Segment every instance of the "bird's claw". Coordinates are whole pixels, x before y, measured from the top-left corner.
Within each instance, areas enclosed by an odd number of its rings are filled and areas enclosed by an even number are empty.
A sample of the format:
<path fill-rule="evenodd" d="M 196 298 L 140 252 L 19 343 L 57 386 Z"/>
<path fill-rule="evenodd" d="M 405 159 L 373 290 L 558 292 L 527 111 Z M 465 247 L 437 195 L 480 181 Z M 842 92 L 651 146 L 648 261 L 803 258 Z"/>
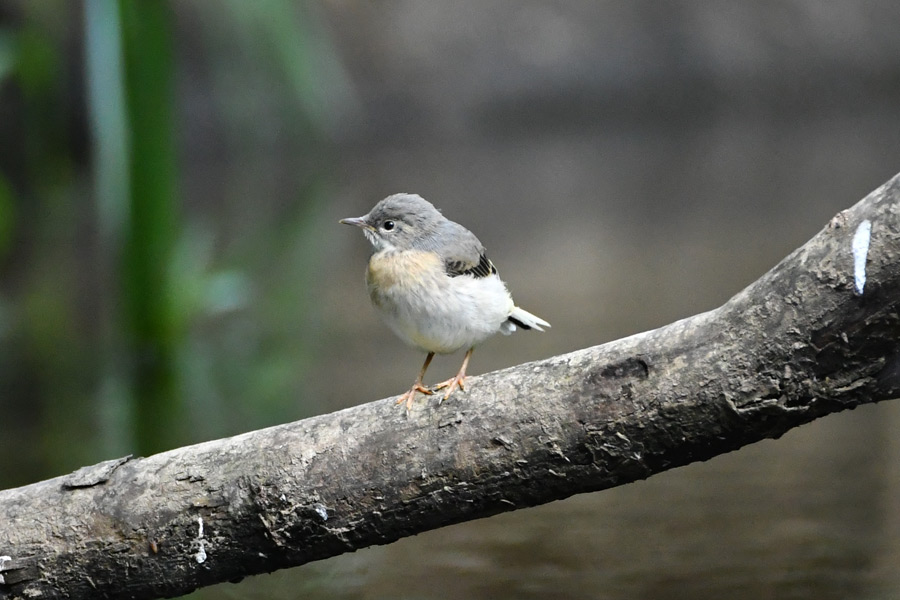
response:
<path fill-rule="evenodd" d="M 432 387 L 432 390 L 436 391 L 446 389 L 446 391 L 439 403 L 439 405 L 450 397 L 454 390 L 458 387 L 461 391 L 465 391 L 465 374 L 461 378 L 459 375 L 437 384 Z"/>
<path fill-rule="evenodd" d="M 427 395 L 433 395 L 435 390 L 425 387 L 420 383 L 416 383 L 407 392 L 400 396 L 396 403 L 398 405 L 406 402 L 406 410 L 409 414 L 416 392 L 420 392 Z"/>

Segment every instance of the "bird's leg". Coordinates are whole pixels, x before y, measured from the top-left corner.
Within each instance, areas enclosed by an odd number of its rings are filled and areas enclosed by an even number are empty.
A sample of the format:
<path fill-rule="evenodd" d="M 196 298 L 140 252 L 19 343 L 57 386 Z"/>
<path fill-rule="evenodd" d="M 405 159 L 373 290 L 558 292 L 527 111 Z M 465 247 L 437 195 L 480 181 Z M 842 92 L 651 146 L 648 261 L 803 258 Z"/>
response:
<path fill-rule="evenodd" d="M 439 403 L 439 404 L 448 399 L 456 387 L 465 391 L 464 382 L 466 375 L 466 371 L 469 360 L 475 348 L 471 347 L 466 353 L 459 371 L 456 376 L 452 378 L 433 386 L 433 390 L 448 389 Z"/>
<path fill-rule="evenodd" d="M 429 352 L 427 356 L 416 380 L 411 388 L 398 399 L 397 404 L 400 404 L 406 401 L 406 409 L 409 413 L 414 398 L 417 391 L 421 392 L 428 395 L 432 395 L 434 392 L 430 389 L 423 386 L 423 379 L 427 369 L 434 356 L 435 352 Z"/>

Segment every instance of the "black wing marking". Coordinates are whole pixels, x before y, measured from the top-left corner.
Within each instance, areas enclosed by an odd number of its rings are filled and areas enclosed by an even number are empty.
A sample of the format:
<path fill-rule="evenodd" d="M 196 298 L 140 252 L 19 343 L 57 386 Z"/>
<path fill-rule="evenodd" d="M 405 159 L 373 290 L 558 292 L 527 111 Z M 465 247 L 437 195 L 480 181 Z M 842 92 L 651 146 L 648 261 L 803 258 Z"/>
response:
<path fill-rule="evenodd" d="M 446 271 L 449 276 L 454 277 L 464 275 L 471 275 L 477 278 L 482 278 L 487 277 L 498 272 L 496 268 L 491 261 L 487 258 L 485 254 L 481 254 L 477 265 L 456 260 L 448 260 L 445 264 Z"/>

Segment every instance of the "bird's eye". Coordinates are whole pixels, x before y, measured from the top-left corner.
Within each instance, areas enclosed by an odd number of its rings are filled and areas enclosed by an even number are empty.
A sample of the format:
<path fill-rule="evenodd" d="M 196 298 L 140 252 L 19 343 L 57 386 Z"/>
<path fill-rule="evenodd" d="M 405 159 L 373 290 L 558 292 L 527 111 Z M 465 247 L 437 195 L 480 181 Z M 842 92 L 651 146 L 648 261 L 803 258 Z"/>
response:
<path fill-rule="evenodd" d="M 389 231 L 393 229 L 394 229 L 395 225 L 394 221 L 390 220 L 387 220 L 383 222 L 382 226 L 384 230 Z"/>

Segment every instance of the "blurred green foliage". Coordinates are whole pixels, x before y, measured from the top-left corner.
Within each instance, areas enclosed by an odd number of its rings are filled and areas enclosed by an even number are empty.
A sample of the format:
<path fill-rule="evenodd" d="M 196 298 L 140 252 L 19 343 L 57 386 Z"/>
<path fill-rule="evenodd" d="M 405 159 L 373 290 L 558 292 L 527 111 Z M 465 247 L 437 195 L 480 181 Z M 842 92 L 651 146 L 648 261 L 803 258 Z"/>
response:
<path fill-rule="evenodd" d="M 0 260 L 5 255 L 11 241 L 11 237 L 14 224 L 14 205 L 12 189 L 6 179 L 0 174 Z"/>
<path fill-rule="evenodd" d="M 316 411 L 296 395 L 313 355 L 315 310 L 309 299 L 320 262 L 317 233 L 310 223 L 319 215 L 328 189 L 326 133 L 334 124 L 341 77 L 325 72 L 337 63 L 322 32 L 303 4 L 278 0 L 201 5 L 115 0 L 0 1 L 0 135 L 6 142 L 0 150 L 0 408 L 0 449 L 25 448 L 16 464 L 0 464 L 0 487 L 24 483 L 118 454 L 144 454 L 295 418 Z M 195 164 L 185 155 L 179 92 L 178 26 L 187 20 L 201 30 L 189 40 L 209 50 L 204 63 L 210 74 L 203 111 L 222 119 L 224 136 L 199 142 L 221 145 L 223 184 L 214 179 L 184 199 L 184 175 Z M 270 160 L 281 165 L 284 139 L 290 140 L 294 166 L 276 186 L 295 190 L 288 205 L 269 200 L 263 185 L 274 178 Z M 274 139 L 259 136 L 260 110 L 288 136 Z M 247 94 L 261 89 L 272 105 L 247 106 Z"/>
<path fill-rule="evenodd" d="M 14 39 L 10 32 L 5 30 L 0 30 L 0 83 L 12 72 L 14 66 L 14 62 L 16 54 L 14 46 Z"/>
<path fill-rule="evenodd" d="M 175 380 L 175 356 L 178 340 L 183 337 L 184 327 L 174 312 L 170 266 L 180 220 L 177 207 L 173 132 L 172 37 L 168 4 L 161 2 L 137 2 L 123 0 L 118 4 L 121 8 L 121 33 L 123 41 L 125 94 L 130 135 L 129 162 L 129 215 L 123 237 L 123 263 L 120 271 L 123 280 L 125 336 L 129 352 L 136 400 L 133 426 L 138 453 L 146 454 L 177 446 L 183 435 L 179 429 L 184 426 Z"/>

